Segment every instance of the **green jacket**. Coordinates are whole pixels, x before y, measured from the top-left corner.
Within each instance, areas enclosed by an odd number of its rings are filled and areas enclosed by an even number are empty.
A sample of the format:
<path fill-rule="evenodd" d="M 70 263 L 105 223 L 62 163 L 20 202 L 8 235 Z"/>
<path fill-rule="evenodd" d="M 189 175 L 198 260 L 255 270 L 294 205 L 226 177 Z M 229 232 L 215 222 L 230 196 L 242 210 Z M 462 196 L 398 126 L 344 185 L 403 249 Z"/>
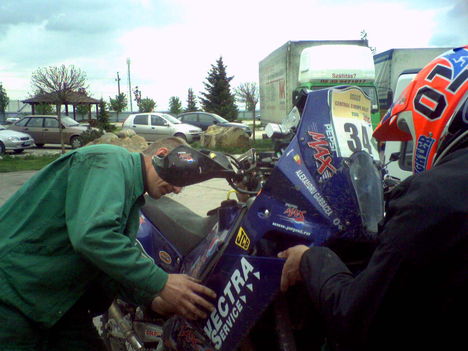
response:
<path fill-rule="evenodd" d="M 107 278 L 117 282 L 137 303 L 146 304 L 163 288 L 167 280 L 167 274 L 155 265 L 151 259 L 143 254 L 136 243 L 136 235 L 139 224 L 139 210 L 144 202 L 144 170 L 141 154 L 128 152 L 125 148 L 109 145 L 95 145 L 69 152 L 37 173 L 16 192 L 0 209 L 0 302 L 14 306 L 30 318 L 46 327 L 52 326 L 84 293 L 92 283 Z"/>

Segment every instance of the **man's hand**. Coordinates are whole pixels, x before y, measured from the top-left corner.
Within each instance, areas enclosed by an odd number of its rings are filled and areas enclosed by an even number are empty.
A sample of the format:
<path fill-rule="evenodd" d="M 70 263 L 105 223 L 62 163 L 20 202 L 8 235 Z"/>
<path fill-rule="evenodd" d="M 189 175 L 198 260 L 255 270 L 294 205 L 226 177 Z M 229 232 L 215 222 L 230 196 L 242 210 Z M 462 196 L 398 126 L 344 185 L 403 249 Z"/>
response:
<path fill-rule="evenodd" d="M 164 308 L 172 311 L 188 319 L 206 318 L 207 314 L 204 310 L 213 311 L 215 307 L 209 302 L 199 295 L 202 294 L 212 298 L 216 298 L 216 294 L 211 289 L 199 284 L 197 280 L 185 274 L 170 274 L 164 287 L 158 296 L 168 304 Z M 157 296 L 153 301 L 152 307 L 158 308 L 162 305 L 161 301 L 157 302 Z"/>
<path fill-rule="evenodd" d="M 289 287 L 296 284 L 297 282 L 302 280 L 300 272 L 300 265 L 302 257 L 305 251 L 309 250 L 309 247 L 302 245 L 297 245 L 277 254 L 279 258 L 285 258 L 286 261 L 283 267 L 281 279 L 281 291 L 285 292 Z"/>

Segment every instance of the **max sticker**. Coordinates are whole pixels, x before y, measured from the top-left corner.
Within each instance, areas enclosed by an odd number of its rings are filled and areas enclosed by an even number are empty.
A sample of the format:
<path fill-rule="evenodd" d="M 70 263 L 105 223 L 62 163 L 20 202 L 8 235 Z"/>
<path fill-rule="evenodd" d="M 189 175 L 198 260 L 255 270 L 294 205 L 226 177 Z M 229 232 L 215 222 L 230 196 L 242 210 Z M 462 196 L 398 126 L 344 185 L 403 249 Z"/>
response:
<path fill-rule="evenodd" d="M 284 214 L 289 218 L 296 222 L 303 223 L 304 223 L 304 214 L 307 212 L 303 210 L 300 210 L 296 207 L 290 206 L 286 208 L 286 210 L 282 213 Z"/>
<path fill-rule="evenodd" d="M 247 251 L 249 248 L 250 244 L 250 240 L 247 234 L 243 228 L 241 227 L 240 227 L 237 235 L 235 240 L 235 244 L 243 249 Z"/>
<path fill-rule="evenodd" d="M 308 131 L 308 135 L 312 137 L 313 141 L 307 143 L 308 146 L 314 150 L 314 158 L 317 162 L 317 170 L 320 175 L 325 178 L 330 178 L 336 173 L 336 169 L 332 163 L 333 160 L 331 156 L 330 147 L 329 143 L 325 135 L 317 132 Z"/>

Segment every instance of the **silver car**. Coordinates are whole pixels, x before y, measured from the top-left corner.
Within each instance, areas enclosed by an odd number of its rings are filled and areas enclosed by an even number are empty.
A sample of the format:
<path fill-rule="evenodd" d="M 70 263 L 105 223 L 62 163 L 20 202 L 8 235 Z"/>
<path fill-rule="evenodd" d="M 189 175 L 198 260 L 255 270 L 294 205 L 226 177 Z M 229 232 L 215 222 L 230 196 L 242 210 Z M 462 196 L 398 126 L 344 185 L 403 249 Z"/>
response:
<path fill-rule="evenodd" d="M 125 129 L 130 129 L 134 130 L 136 134 L 144 137 L 147 141 L 151 142 L 164 137 L 174 136 L 179 137 L 189 142 L 199 140 L 202 132 L 200 128 L 192 125 L 183 123 L 171 115 L 162 113 L 139 113 L 130 115 L 123 123 L 122 127 Z"/>
<path fill-rule="evenodd" d="M 0 126 L 0 155 L 4 154 L 8 150 L 12 150 L 16 153 L 20 153 L 24 151 L 24 149 L 30 148 L 35 146 L 33 138 L 29 135 L 25 133 L 15 131 L 8 129 L 3 126 Z"/>

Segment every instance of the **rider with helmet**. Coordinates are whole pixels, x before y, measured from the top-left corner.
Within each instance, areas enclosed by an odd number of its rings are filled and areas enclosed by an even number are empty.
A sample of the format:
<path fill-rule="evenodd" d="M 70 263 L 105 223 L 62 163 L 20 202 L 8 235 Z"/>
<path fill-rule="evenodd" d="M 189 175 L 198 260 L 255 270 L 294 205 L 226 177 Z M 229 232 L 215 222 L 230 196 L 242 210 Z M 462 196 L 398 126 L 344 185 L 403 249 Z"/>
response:
<path fill-rule="evenodd" d="M 328 345 L 335 350 L 457 349 L 467 345 L 464 335 L 468 289 L 468 46 L 451 50 L 436 58 L 421 70 L 384 117 L 374 132 L 374 137 L 380 141 L 413 141 L 413 174 L 391 192 L 386 215 L 380 224 L 379 242 L 366 268 L 354 277 L 335 253 L 328 248 L 296 246 L 280 253 L 279 256 L 287 259 L 284 265 L 281 284 L 282 291 L 302 280 L 314 305 L 321 317 L 327 331 Z"/>

